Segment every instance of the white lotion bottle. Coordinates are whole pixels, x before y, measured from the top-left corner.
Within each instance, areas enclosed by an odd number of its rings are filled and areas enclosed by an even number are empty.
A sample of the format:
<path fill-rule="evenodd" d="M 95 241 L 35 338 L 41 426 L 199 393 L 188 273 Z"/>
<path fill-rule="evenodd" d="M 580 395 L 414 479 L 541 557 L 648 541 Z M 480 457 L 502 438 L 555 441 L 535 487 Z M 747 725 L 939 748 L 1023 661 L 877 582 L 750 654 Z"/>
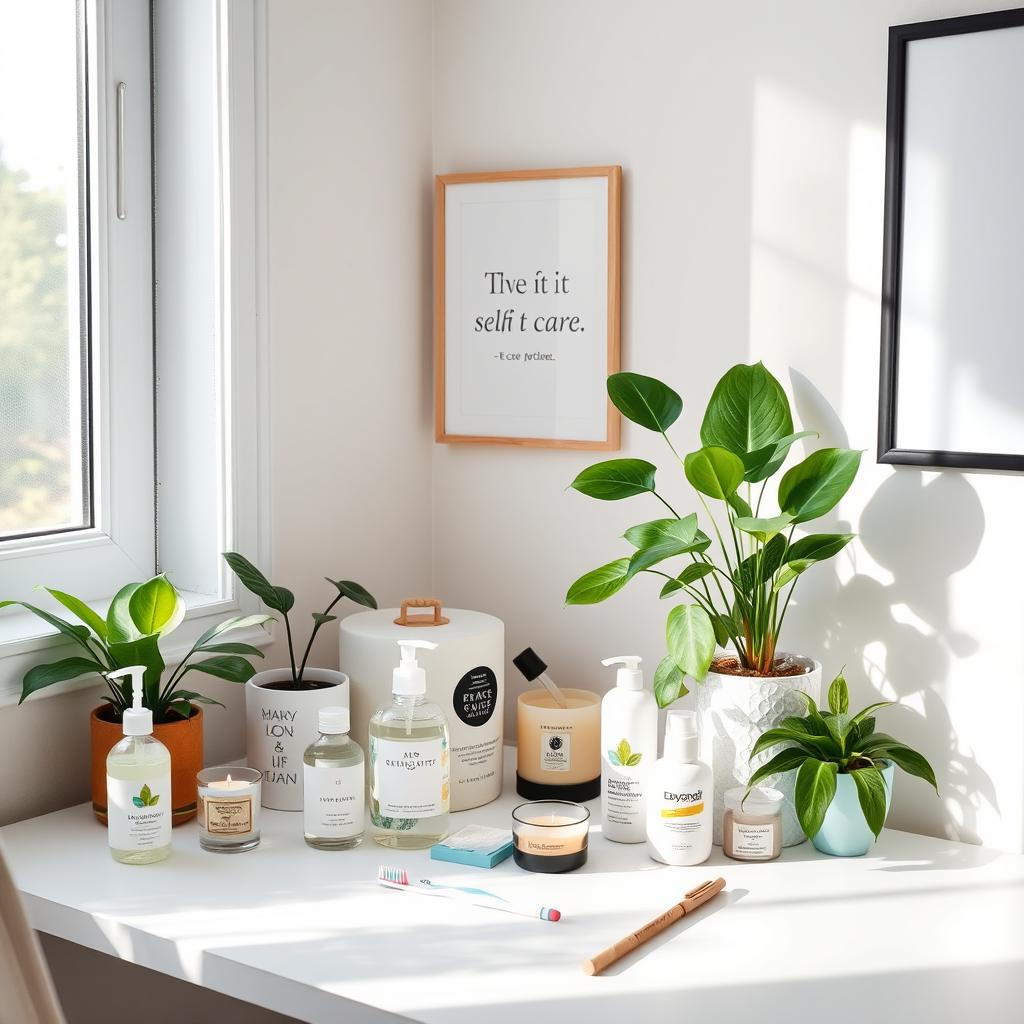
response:
<path fill-rule="evenodd" d="M 134 706 L 122 713 L 124 738 L 111 749 L 106 762 L 108 840 L 113 859 L 126 864 L 147 864 L 163 860 L 170 854 L 172 805 L 171 782 L 171 759 L 168 749 L 152 736 L 153 724 L 152 711 L 142 706 L 144 666 L 134 666 L 107 673 L 109 680 L 131 675 Z"/>
<path fill-rule="evenodd" d="M 615 687 L 603 697 L 601 707 L 601 765 L 602 835 L 612 841 L 622 843 L 642 843 L 646 837 L 646 803 L 648 780 L 657 757 L 658 725 L 658 708 L 653 694 L 645 689 L 639 656 L 623 656 L 603 660 L 603 666 L 619 665 Z"/>
<path fill-rule="evenodd" d="M 657 761 L 650 779 L 647 807 L 647 848 L 652 859 L 669 865 L 688 866 L 703 863 L 710 855 L 712 847 L 713 797 L 712 774 L 710 768 L 698 760 L 698 741 L 697 718 L 695 711 L 668 711 L 666 723 L 663 757 Z"/>

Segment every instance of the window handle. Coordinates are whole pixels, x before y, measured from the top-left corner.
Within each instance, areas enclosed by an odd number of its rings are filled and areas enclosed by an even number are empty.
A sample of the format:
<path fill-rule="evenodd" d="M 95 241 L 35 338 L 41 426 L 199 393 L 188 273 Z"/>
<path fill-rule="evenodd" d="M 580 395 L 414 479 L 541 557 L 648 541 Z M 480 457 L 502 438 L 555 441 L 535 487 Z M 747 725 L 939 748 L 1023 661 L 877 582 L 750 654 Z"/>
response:
<path fill-rule="evenodd" d="M 122 81 L 117 83 L 116 94 L 116 214 L 118 219 L 122 220 L 126 219 L 125 196 L 125 112 L 124 108 L 125 100 L 126 83 Z"/>

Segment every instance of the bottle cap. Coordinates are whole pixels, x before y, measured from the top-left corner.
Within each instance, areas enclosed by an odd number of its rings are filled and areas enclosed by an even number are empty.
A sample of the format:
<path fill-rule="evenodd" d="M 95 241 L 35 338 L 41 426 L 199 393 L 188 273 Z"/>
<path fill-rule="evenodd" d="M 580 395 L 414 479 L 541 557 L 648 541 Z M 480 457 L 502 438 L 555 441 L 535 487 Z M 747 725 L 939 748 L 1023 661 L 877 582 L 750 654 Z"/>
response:
<path fill-rule="evenodd" d="M 400 640 L 396 642 L 401 650 L 401 658 L 400 665 L 394 670 L 392 693 L 396 695 L 421 695 L 426 693 L 426 675 L 424 669 L 418 665 L 416 649 L 434 650 L 438 645 L 434 643 L 422 640 Z"/>
<path fill-rule="evenodd" d="M 621 656 L 603 660 L 602 664 L 607 667 L 617 664 L 624 666 L 618 669 L 616 677 L 616 686 L 630 690 L 642 690 L 644 684 L 642 671 L 638 668 L 643 658 L 636 656 Z"/>
<path fill-rule="evenodd" d="M 547 666 L 532 648 L 527 647 L 518 655 L 513 658 L 513 663 L 530 683 L 546 671 Z"/>
<path fill-rule="evenodd" d="M 664 751 L 664 758 L 681 763 L 695 763 L 698 759 L 698 733 L 696 712 L 689 710 L 672 710 L 667 713 L 665 730 Z"/>
<path fill-rule="evenodd" d="M 339 734 L 348 734 L 350 727 L 350 708 L 338 706 L 321 708 L 318 712 L 318 730 L 320 734 L 332 735 Z"/>
<path fill-rule="evenodd" d="M 145 671 L 145 666 L 137 665 L 123 668 L 106 673 L 107 680 L 119 679 L 130 675 L 133 698 L 132 707 L 125 710 L 122 716 L 123 735 L 130 736 L 150 735 L 153 731 L 153 718 L 151 709 L 143 707 L 143 679 Z"/>

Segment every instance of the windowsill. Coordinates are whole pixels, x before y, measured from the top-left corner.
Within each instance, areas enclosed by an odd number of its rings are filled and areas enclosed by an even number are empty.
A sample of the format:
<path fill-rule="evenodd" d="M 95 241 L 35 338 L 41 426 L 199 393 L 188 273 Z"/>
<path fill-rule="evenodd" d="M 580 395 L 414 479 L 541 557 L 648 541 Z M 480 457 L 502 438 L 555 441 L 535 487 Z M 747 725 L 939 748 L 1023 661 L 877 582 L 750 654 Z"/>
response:
<path fill-rule="evenodd" d="M 24 610 L 10 610 L 0 615 L 0 707 L 17 704 L 21 695 L 21 679 L 25 671 L 44 659 L 37 653 L 45 651 L 47 660 L 57 660 L 75 654 L 76 644 L 63 638 L 32 613 Z M 179 591 L 187 609 L 184 621 L 161 648 L 168 667 L 174 667 L 190 649 L 195 639 L 218 620 L 234 615 L 245 614 L 256 609 L 242 609 L 236 599 L 184 591 Z M 65 694 L 98 685 L 97 677 L 89 675 L 45 688 L 32 696 L 32 700 Z M 257 626 L 232 633 L 231 639 L 265 648 L 273 642 L 272 623 L 265 629 Z M 109 600 L 88 602 L 100 615 L 105 613 Z M 73 615 L 61 609 L 46 608 L 71 621 L 77 622 Z"/>

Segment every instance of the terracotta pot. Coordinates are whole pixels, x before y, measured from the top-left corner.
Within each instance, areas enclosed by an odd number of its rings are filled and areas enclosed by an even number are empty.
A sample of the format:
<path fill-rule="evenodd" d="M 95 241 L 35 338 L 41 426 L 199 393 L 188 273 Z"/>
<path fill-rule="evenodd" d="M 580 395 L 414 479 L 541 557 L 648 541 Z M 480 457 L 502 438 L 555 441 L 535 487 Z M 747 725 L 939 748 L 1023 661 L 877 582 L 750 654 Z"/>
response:
<path fill-rule="evenodd" d="M 190 820 L 197 814 L 197 790 L 196 775 L 203 767 L 203 713 L 201 708 L 194 706 L 189 719 L 154 725 L 154 736 L 169 749 L 171 760 L 172 788 L 172 825 L 178 825 Z M 95 815 L 101 822 L 106 823 L 106 758 L 112 747 L 123 738 L 122 725 L 100 716 L 106 713 L 111 705 L 105 704 L 91 712 L 90 720 L 91 742 L 91 774 L 92 804 Z"/>

